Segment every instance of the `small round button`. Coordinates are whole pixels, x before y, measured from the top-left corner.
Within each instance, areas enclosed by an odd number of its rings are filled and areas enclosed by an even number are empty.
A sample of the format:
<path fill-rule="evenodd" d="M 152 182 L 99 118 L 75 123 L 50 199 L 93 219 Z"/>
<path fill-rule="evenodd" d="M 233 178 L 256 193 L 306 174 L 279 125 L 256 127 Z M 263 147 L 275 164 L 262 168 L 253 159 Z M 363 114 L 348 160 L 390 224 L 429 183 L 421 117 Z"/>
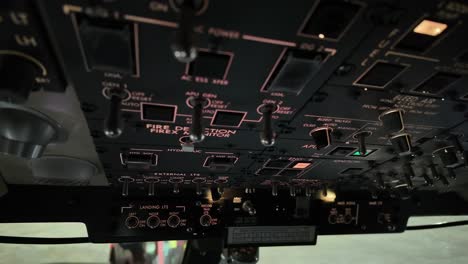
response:
<path fill-rule="evenodd" d="M 152 229 L 157 228 L 159 226 L 160 222 L 160 220 L 158 216 L 151 216 L 147 218 L 146 222 L 148 227 Z"/>
<path fill-rule="evenodd" d="M 180 223 L 180 218 L 176 215 L 171 215 L 167 220 L 167 225 L 172 228 L 176 228 Z"/>
<path fill-rule="evenodd" d="M 138 218 L 135 216 L 130 216 L 126 219 L 125 224 L 129 229 L 132 229 L 138 227 L 139 222 L 139 218 Z"/>

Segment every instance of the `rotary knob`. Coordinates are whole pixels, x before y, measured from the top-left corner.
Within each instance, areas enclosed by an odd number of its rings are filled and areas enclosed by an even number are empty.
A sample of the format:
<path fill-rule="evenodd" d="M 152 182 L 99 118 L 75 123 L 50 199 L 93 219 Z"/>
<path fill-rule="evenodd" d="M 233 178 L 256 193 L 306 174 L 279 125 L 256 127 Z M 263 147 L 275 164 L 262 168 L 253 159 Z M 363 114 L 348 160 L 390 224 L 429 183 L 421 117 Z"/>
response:
<path fill-rule="evenodd" d="M 18 105 L 0 102 L 0 152 L 21 157 L 30 159 L 40 157 L 48 144 L 54 142 L 62 142 L 66 140 L 67 134 L 65 130 L 56 122 L 46 115 L 36 110 Z"/>
<path fill-rule="evenodd" d="M 22 56 L 17 55 L 12 52 L 12 54 L 0 54 L 0 79 L 2 83 L 0 85 L 0 100 L 3 101 L 15 103 L 24 103 L 28 98 L 31 91 L 35 88 L 36 84 L 35 79 L 40 69 L 33 63 L 20 53 Z"/>

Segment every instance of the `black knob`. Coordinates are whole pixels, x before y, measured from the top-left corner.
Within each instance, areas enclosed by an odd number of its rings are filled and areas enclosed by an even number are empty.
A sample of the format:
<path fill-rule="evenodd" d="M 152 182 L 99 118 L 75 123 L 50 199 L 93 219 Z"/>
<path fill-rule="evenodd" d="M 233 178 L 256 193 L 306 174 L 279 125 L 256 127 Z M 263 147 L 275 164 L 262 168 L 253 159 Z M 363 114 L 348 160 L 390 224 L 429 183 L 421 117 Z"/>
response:
<path fill-rule="evenodd" d="M 201 216 L 199 220 L 201 226 L 205 227 L 209 227 L 210 226 L 212 221 L 212 217 L 208 214 L 205 214 Z"/>
<path fill-rule="evenodd" d="M 434 184 L 432 179 L 430 178 L 428 174 L 424 173 L 421 175 L 423 177 L 425 181 L 428 186 L 433 186 L 433 184 Z"/>
<path fill-rule="evenodd" d="M 312 137 L 314 142 L 316 146 L 316 149 L 319 150 L 329 146 L 331 143 L 331 133 L 332 129 L 328 127 L 320 127 L 312 130 L 309 135 Z"/>
<path fill-rule="evenodd" d="M 463 163 L 466 165 L 464 166 L 468 166 L 468 151 L 465 150 L 460 139 L 460 136 L 458 135 L 451 134 L 448 138 L 456 149 L 461 155 L 463 160 Z"/>
<path fill-rule="evenodd" d="M 450 184 L 446 177 L 438 172 L 437 166 L 433 163 L 432 163 L 428 166 L 434 179 L 436 179 L 440 180 L 443 184 L 447 186 L 450 185 Z"/>
<path fill-rule="evenodd" d="M 443 165 L 445 167 L 454 167 L 458 165 L 459 163 L 458 156 L 457 158 L 456 150 L 454 146 L 448 146 L 436 150 L 432 153 L 434 157 L 437 157 Z"/>
<path fill-rule="evenodd" d="M 157 216 L 153 215 L 153 216 L 148 217 L 146 221 L 147 226 L 152 229 L 157 228 L 160 224 L 160 218 Z"/>
<path fill-rule="evenodd" d="M 104 133 L 107 137 L 112 138 L 117 138 L 122 134 L 124 125 L 121 115 L 121 103 L 124 96 L 124 92 L 119 89 L 112 89 L 109 91 L 110 101 L 109 108 L 108 112 L 107 117 L 104 122 Z"/>
<path fill-rule="evenodd" d="M 398 154 L 401 155 L 406 155 L 411 154 L 412 150 L 411 138 L 409 134 L 405 133 L 401 133 L 391 137 L 390 140 L 392 145 L 395 149 Z"/>
<path fill-rule="evenodd" d="M 365 139 L 371 135 L 372 133 L 369 131 L 363 131 L 356 133 L 353 137 L 358 140 L 359 152 L 359 153 L 361 156 L 365 156 L 367 153 L 367 149 Z"/>
<path fill-rule="evenodd" d="M 256 209 L 254 207 L 253 203 L 249 200 L 245 201 L 242 205 L 242 209 L 250 215 L 252 216 L 256 214 Z"/>
<path fill-rule="evenodd" d="M 401 109 L 391 109 L 384 112 L 378 117 L 382 124 L 385 130 L 388 134 L 393 134 L 401 132 L 404 130 L 404 124 L 403 117 L 404 111 Z"/>
<path fill-rule="evenodd" d="M 451 179 L 455 180 L 457 178 L 456 175 L 455 170 L 452 168 L 446 168 L 448 175 Z"/>
<path fill-rule="evenodd" d="M 273 129 L 272 124 L 272 115 L 274 111 L 275 111 L 277 107 L 271 104 L 266 104 L 259 108 L 260 113 L 262 113 L 263 127 L 262 131 L 260 135 L 261 144 L 267 147 L 272 146 L 275 144 L 275 139 L 276 135 Z"/>
<path fill-rule="evenodd" d="M 194 32 L 193 34 L 194 19 L 196 11 L 196 4 L 194 0 L 183 0 L 178 4 L 179 14 L 179 25 L 178 29 L 175 34 L 173 42 L 171 46 L 172 51 L 175 58 L 179 61 L 183 63 L 187 63 L 193 61 L 197 56 L 197 51 L 194 45 Z"/>
<path fill-rule="evenodd" d="M 14 104 L 4 102 L 0 102 L 0 152 L 25 158 L 37 158 L 41 156 L 45 148 L 49 143 L 56 142 L 64 142 L 67 138 L 67 132 L 56 122 L 46 115 L 33 109 Z"/>
<path fill-rule="evenodd" d="M 208 102 L 206 99 L 199 97 L 192 97 L 189 101 L 190 104 L 193 108 L 192 118 L 192 122 L 190 130 L 190 140 L 194 143 L 198 143 L 203 141 L 205 137 L 204 132 L 202 121 L 202 113 L 203 109 L 207 106 Z"/>
<path fill-rule="evenodd" d="M 384 189 L 385 187 L 385 182 L 383 177 L 383 173 L 379 172 L 375 174 L 376 181 L 378 186 L 380 189 Z"/>
<path fill-rule="evenodd" d="M 37 85 L 35 79 L 39 72 L 39 67 L 29 60 L 21 56 L 10 54 L 0 55 L 0 78 L 1 82 L 0 87 L 0 101 L 3 101 L 15 103 L 24 103 L 28 98 L 31 91 L 34 90 Z"/>

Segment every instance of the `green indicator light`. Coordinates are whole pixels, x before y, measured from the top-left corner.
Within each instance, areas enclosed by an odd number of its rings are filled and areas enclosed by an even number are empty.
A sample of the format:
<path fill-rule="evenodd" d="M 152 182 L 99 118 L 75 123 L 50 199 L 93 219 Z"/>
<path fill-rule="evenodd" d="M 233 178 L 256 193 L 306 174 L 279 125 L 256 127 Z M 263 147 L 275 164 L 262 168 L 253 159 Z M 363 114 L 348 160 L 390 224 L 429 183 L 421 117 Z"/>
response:
<path fill-rule="evenodd" d="M 365 155 L 361 155 L 361 153 L 358 149 L 358 151 L 356 151 L 352 154 L 350 155 L 353 156 L 366 156 L 370 154 L 370 153 L 374 151 L 372 150 L 366 150 L 366 154 Z"/>

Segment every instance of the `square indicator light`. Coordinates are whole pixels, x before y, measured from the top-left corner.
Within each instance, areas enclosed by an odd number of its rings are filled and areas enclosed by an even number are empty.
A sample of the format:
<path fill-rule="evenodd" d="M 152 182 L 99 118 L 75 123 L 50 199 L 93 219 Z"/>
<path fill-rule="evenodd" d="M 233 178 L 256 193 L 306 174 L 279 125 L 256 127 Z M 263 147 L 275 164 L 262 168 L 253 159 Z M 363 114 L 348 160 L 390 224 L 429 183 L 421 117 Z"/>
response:
<path fill-rule="evenodd" d="M 429 20 L 424 20 L 416 26 L 413 30 L 413 32 L 420 34 L 422 34 L 432 36 L 436 36 L 440 35 L 443 31 L 447 29 L 447 24 L 442 23 Z"/>
<path fill-rule="evenodd" d="M 366 157 L 375 151 L 377 150 L 374 149 L 370 149 L 366 150 L 366 151 L 365 155 L 361 155 L 363 154 L 358 150 L 352 153 L 351 156 L 358 157 Z"/>
<path fill-rule="evenodd" d="M 309 167 L 309 166 L 313 164 L 310 162 L 299 162 L 295 163 L 292 167 L 294 169 L 305 169 Z"/>

